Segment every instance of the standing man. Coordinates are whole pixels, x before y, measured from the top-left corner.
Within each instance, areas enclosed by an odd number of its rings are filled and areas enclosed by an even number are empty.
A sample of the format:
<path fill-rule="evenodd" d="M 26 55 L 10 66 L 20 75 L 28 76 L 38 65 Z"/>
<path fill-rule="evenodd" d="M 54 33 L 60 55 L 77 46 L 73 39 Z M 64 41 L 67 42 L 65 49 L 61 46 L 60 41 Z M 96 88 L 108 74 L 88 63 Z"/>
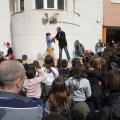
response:
<path fill-rule="evenodd" d="M 85 52 L 85 48 L 83 44 L 78 41 L 80 40 L 76 40 L 74 44 L 75 50 L 75 56 L 78 57 L 83 57 Z"/>
<path fill-rule="evenodd" d="M 96 43 L 95 47 L 95 51 L 96 53 L 101 52 L 101 50 L 103 46 L 102 40 L 100 38 L 98 43 Z"/>
<path fill-rule="evenodd" d="M 59 59 L 62 59 L 62 51 L 64 47 L 64 50 L 66 54 L 68 61 L 70 61 L 70 56 L 68 51 L 67 46 L 66 36 L 64 31 L 62 31 L 60 27 L 57 27 L 57 33 L 55 37 L 58 41 L 59 43 Z"/>

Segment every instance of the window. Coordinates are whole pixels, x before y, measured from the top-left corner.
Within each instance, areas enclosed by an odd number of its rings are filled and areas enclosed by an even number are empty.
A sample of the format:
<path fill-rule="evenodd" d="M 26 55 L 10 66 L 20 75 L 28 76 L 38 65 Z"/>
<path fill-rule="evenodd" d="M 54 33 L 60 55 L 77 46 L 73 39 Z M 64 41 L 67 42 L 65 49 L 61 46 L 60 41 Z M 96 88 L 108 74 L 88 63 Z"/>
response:
<path fill-rule="evenodd" d="M 35 0 L 35 8 L 38 9 L 42 9 L 40 8 L 47 9 L 52 9 L 50 8 L 55 9 L 63 9 L 64 11 L 65 6 L 64 8 L 65 4 L 64 6 L 65 2 L 65 0 Z"/>
<path fill-rule="evenodd" d="M 24 10 L 24 0 L 15 0 L 15 12 L 19 12 L 23 10 Z"/>
<path fill-rule="evenodd" d="M 64 9 L 64 0 L 58 0 L 58 9 Z"/>
<path fill-rule="evenodd" d="M 20 9 L 21 11 L 24 10 L 24 0 L 20 0 Z"/>
<path fill-rule="evenodd" d="M 54 0 L 47 0 L 47 8 L 54 8 Z"/>
<path fill-rule="evenodd" d="M 36 9 L 44 8 L 43 7 L 43 0 L 36 0 Z"/>

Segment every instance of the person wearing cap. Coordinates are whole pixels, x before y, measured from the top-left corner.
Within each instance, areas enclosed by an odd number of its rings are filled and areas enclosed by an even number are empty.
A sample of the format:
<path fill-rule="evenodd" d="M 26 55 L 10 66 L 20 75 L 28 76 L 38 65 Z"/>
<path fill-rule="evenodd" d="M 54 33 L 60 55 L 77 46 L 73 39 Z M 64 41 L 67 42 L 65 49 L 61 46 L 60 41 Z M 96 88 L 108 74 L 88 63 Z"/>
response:
<path fill-rule="evenodd" d="M 10 59 L 14 59 L 15 58 L 13 52 L 12 47 L 11 49 L 10 44 L 11 43 L 7 42 L 6 47 L 8 48 L 7 53 L 8 54 L 4 57 L 9 57 Z"/>

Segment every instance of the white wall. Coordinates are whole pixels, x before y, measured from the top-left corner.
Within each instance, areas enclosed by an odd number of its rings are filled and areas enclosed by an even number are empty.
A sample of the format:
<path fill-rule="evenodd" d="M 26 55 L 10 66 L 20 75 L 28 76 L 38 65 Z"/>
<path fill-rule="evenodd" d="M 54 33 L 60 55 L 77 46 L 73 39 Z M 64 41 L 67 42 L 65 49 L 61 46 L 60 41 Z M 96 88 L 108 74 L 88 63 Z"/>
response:
<path fill-rule="evenodd" d="M 68 43 L 68 49 L 70 53 L 70 56 L 73 57 L 74 45 L 74 41 L 78 39 L 82 43 L 85 45 L 86 49 L 94 51 L 94 48 L 97 41 L 101 38 L 102 38 L 102 34 L 103 14 L 103 0 L 76 0 L 75 13 L 71 12 L 73 11 L 73 0 L 68 0 L 67 11 L 53 10 L 32 10 L 32 0 L 25 0 L 25 11 L 21 13 L 19 13 L 12 15 L 12 33 L 13 49 L 14 47 L 16 57 L 21 58 L 22 54 L 27 54 L 29 59 L 39 59 L 44 58 L 44 54 L 46 51 L 47 45 L 46 47 L 45 35 L 48 31 L 49 32 L 54 36 L 56 35 L 56 27 L 61 26 L 62 30 L 66 32 L 66 36 Z M 51 16 L 55 13 L 59 13 L 59 15 L 58 22 L 54 24 L 49 24 L 49 22 L 43 20 L 44 13 L 48 13 L 49 16 Z M 59 52 L 58 47 L 58 43 L 54 44 L 53 45 L 54 49 L 55 49 L 54 53 L 54 57 L 57 59 L 59 55 L 58 52 Z M 64 52 L 63 53 L 63 58 L 67 58 Z M 97 19 L 98 20 L 102 21 L 99 23 L 97 23 Z"/>
<path fill-rule="evenodd" d="M 54 38 L 55 34 L 56 36 L 56 29 L 59 25 L 62 29 L 62 30 L 66 32 L 66 36 L 68 43 L 68 47 L 70 54 L 71 57 L 73 57 L 73 44 L 75 39 L 79 34 L 79 29 L 80 29 L 79 25 L 79 21 L 80 17 L 75 13 L 73 13 L 70 9 L 69 11 L 53 10 L 32 10 L 32 0 L 30 3 L 30 0 L 26 0 L 25 3 L 25 11 L 21 13 L 19 13 L 12 15 L 12 35 L 13 47 L 15 50 L 15 54 L 17 58 L 22 58 L 20 57 L 24 54 L 27 54 L 29 59 L 42 59 L 44 58 L 44 54 L 48 51 L 45 50 L 47 49 L 46 42 L 46 38 L 45 34 L 48 32 L 50 32 Z M 54 24 L 50 24 L 47 21 L 43 20 L 44 13 L 48 13 L 49 16 L 51 16 L 55 13 L 59 13 L 59 15 L 58 22 Z M 54 57 L 57 59 L 59 57 L 58 54 L 59 52 L 58 47 L 58 43 L 54 44 L 53 45 L 54 49 L 55 49 L 54 53 Z M 66 56 L 64 52 L 63 53 L 63 58 L 66 58 Z M 69 9 L 71 8 L 66 8 Z M 30 8 L 31 6 L 31 10 Z"/>
<path fill-rule="evenodd" d="M 80 15 L 80 36 L 79 40 L 84 44 L 86 49 L 94 51 L 95 50 L 95 46 L 96 42 L 98 42 L 99 39 L 102 39 L 102 33 L 103 17 L 103 0 L 77 0 L 76 3 L 76 13 L 77 11 Z M 97 23 L 97 19 L 98 20 L 102 21 L 99 23 Z"/>
<path fill-rule="evenodd" d="M 4 46 L 3 45 L 4 42 L 10 42 L 11 44 L 11 31 L 10 26 L 11 18 L 10 13 L 9 0 L 0 0 L 0 51 L 3 51 L 5 55 L 7 52 L 7 48 Z"/>

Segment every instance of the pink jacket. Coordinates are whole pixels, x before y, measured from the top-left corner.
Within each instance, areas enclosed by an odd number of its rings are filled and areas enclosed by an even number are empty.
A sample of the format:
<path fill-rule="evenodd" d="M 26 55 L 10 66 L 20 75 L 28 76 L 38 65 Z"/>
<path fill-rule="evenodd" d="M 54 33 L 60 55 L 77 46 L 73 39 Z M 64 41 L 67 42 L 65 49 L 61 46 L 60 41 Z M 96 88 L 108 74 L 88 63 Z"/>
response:
<path fill-rule="evenodd" d="M 41 96 L 41 82 L 47 78 L 46 74 L 39 69 L 38 71 L 40 76 L 41 77 L 36 77 L 32 79 L 25 79 L 23 86 L 24 90 L 28 93 L 27 94 L 26 93 L 27 97 L 33 97 L 40 98 Z"/>

